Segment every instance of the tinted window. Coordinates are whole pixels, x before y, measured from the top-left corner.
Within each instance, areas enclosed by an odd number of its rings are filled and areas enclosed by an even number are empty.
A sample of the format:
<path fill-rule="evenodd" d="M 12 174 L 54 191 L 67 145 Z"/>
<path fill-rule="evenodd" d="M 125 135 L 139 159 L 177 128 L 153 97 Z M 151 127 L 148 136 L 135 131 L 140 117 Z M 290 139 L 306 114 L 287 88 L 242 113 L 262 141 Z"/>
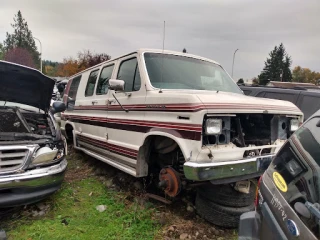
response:
<path fill-rule="evenodd" d="M 299 107 L 301 107 L 300 108 L 304 114 L 304 118 L 306 119 L 308 118 L 314 113 L 318 110 L 320 109 L 320 99 L 319 97 L 311 96 L 303 96 L 302 100 Z"/>
<path fill-rule="evenodd" d="M 289 101 L 293 103 L 297 102 L 296 101 L 296 99 L 298 95 L 287 93 L 281 93 L 271 92 L 267 92 L 264 97 L 267 98 L 269 98 L 281 100 Z"/>
<path fill-rule="evenodd" d="M 127 92 L 136 91 L 140 89 L 140 75 L 138 67 L 137 59 L 136 58 L 132 58 L 121 63 L 117 78 L 125 81 L 125 91 Z"/>
<path fill-rule="evenodd" d="M 99 70 L 99 69 L 96 70 L 90 73 L 87 84 L 85 91 L 85 94 L 86 98 L 88 96 L 92 96 L 94 92 L 94 89 L 98 74 Z"/>
<path fill-rule="evenodd" d="M 253 91 L 247 90 L 243 90 L 244 94 L 247 95 L 251 95 L 249 94 Z"/>
<path fill-rule="evenodd" d="M 168 54 L 146 53 L 144 55 L 149 78 L 153 86 L 157 88 L 176 89 L 193 89 L 198 90 L 221 91 L 243 94 L 230 76 L 226 73 L 222 67 L 214 63 L 193 58 Z"/>
<path fill-rule="evenodd" d="M 261 92 L 257 94 L 256 97 L 264 97 L 265 92 Z"/>
<path fill-rule="evenodd" d="M 96 93 L 98 95 L 106 94 L 108 90 L 108 82 L 112 75 L 113 70 L 114 66 L 115 65 L 111 65 L 103 68 L 101 72 L 97 86 Z"/>
<path fill-rule="evenodd" d="M 72 79 L 71 82 L 72 80 L 68 94 L 68 97 L 73 99 L 74 100 L 75 100 L 77 92 L 81 78 L 81 76 L 82 75 L 78 76 Z"/>

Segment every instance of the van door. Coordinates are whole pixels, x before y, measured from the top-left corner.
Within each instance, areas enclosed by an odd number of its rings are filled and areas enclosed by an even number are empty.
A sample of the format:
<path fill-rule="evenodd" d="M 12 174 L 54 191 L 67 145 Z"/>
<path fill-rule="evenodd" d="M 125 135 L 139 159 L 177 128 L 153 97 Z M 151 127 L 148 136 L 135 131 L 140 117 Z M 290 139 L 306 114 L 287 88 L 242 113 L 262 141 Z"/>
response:
<path fill-rule="evenodd" d="M 145 87 L 141 80 L 140 76 L 139 59 L 137 53 L 120 59 L 117 64 L 116 77 L 117 79 L 125 81 L 125 92 L 116 92 L 110 89 L 108 95 L 109 99 L 108 112 L 108 127 L 107 131 L 108 137 L 108 145 L 110 152 L 111 158 L 126 166 L 126 172 L 137 177 L 141 174 L 140 170 L 137 170 L 137 157 L 139 148 L 142 144 L 144 132 L 141 123 L 144 119 L 144 112 L 137 109 L 137 107 L 145 103 L 146 91 Z M 125 110 L 118 104 L 117 99 L 122 106 Z"/>
<path fill-rule="evenodd" d="M 101 120 L 101 118 L 106 119 L 106 107 L 105 100 L 103 104 L 99 103 L 96 97 L 95 90 L 100 70 L 100 68 L 96 68 L 83 74 L 82 81 L 79 88 L 75 109 L 72 121 L 75 122 L 76 129 L 75 129 L 77 137 L 78 143 L 81 147 L 96 151 L 97 149 L 91 146 L 97 146 L 96 141 L 106 141 L 106 121 Z M 101 109 L 96 106 L 104 105 L 105 107 Z"/>

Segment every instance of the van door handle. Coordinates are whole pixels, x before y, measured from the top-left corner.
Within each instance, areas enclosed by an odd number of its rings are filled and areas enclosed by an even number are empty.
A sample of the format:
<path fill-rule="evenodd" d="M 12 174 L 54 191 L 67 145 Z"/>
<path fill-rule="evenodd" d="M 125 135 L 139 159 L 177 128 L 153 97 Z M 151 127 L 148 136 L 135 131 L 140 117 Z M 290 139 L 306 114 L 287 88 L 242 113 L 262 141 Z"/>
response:
<path fill-rule="evenodd" d="M 92 105 L 96 104 L 97 103 L 99 102 L 97 101 L 92 101 Z"/>
<path fill-rule="evenodd" d="M 115 100 L 108 100 L 109 105 L 110 104 L 115 103 Z"/>

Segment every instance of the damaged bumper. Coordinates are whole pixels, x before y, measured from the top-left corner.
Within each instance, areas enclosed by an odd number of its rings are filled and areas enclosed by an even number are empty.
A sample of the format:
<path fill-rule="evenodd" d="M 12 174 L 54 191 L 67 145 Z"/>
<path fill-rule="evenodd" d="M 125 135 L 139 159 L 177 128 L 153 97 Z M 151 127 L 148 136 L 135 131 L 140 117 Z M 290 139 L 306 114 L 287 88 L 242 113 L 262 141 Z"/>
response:
<path fill-rule="evenodd" d="M 184 173 L 186 178 L 190 180 L 199 181 L 205 181 L 209 180 L 218 184 L 225 183 L 234 182 L 259 176 L 266 170 L 270 163 L 274 155 L 274 154 L 265 155 L 249 158 L 238 160 L 229 161 L 221 162 L 203 163 L 193 162 L 186 162 L 184 165 Z"/>
<path fill-rule="evenodd" d="M 67 166 L 67 161 L 65 159 L 57 164 L 50 166 L 31 170 L 27 170 L 22 173 L 17 173 L 0 176 L 0 208 L 9 207 L 28 204 L 39 201 L 57 191 L 60 187 L 64 178 L 64 174 Z"/>

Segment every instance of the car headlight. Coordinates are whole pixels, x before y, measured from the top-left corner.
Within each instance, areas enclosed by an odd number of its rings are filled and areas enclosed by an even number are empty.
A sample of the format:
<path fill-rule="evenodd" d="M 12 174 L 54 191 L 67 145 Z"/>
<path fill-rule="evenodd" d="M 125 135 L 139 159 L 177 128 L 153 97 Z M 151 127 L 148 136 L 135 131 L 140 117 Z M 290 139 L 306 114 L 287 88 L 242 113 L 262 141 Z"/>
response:
<path fill-rule="evenodd" d="M 220 134 L 222 130 L 222 119 L 207 119 L 206 121 L 206 125 L 205 130 L 206 134 L 211 135 L 213 135 Z"/>
<path fill-rule="evenodd" d="M 32 161 L 32 163 L 33 165 L 45 163 L 53 161 L 57 159 L 59 159 L 63 156 L 63 152 L 56 148 L 52 149 L 49 147 L 42 147 L 36 152 Z"/>
<path fill-rule="evenodd" d="M 295 132 L 299 127 L 300 123 L 298 119 L 291 119 L 290 122 L 290 130 L 291 132 Z"/>

